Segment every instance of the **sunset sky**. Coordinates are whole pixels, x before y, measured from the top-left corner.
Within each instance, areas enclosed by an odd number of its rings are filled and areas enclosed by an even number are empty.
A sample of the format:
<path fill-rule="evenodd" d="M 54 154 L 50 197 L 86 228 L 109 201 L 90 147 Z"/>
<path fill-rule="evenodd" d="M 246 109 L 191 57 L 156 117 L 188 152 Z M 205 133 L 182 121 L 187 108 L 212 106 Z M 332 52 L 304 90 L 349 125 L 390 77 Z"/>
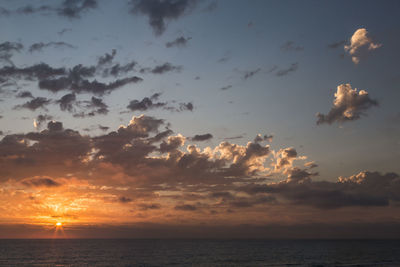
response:
<path fill-rule="evenodd" d="M 400 1 L 378 1 L 196 0 L 56 0 L 13 1 L 0 0 L 0 238 L 99 237 L 182 237 L 267 238 L 362 237 L 387 238 L 400 237 L 400 19 Z"/>

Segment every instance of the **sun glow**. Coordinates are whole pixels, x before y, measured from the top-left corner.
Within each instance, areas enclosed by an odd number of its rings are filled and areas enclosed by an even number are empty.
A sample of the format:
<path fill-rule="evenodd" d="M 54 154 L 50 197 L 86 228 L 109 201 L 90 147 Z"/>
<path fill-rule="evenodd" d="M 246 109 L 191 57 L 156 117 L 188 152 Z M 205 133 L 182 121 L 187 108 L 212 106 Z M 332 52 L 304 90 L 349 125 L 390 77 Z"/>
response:
<path fill-rule="evenodd" d="M 61 227 L 62 225 L 62 223 L 61 222 L 57 222 L 56 225 L 56 227 Z"/>

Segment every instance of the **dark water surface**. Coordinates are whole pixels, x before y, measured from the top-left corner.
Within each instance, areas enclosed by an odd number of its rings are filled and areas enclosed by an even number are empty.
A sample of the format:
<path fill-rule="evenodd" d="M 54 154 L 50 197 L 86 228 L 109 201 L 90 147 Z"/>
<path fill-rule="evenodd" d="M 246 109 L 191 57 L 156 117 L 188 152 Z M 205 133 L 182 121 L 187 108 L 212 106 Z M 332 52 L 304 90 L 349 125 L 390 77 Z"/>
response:
<path fill-rule="evenodd" d="M 101 240 L 75 239 L 65 240 L 0 240 L 0 266 L 400 266 L 400 241 L 374 240 L 354 240 L 350 241 L 322 240 L 202 240 L 135 240 L 111 239 Z"/>

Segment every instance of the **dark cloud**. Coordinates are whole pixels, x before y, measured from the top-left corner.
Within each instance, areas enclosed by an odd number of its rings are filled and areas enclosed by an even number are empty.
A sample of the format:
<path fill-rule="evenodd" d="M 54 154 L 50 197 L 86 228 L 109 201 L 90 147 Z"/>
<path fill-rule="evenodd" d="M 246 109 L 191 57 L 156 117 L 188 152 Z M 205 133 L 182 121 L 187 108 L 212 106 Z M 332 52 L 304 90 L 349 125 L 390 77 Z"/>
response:
<path fill-rule="evenodd" d="M 34 98 L 31 92 L 27 91 L 21 91 L 23 92 L 19 92 L 16 96 L 18 98 Z"/>
<path fill-rule="evenodd" d="M 21 51 L 24 47 L 21 43 L 15 42 L 7 42 L 0 43 L 0 53 L 16 51 L 14 52 L 21 52 Z"/>
<path fill-rule="evenodd" d="M 152 109 L 157 108 L 164 107 L 168 104 L 165 102 L 154 102 L 157 101 L 160 95 L 160 93 L 156 93 L 156 94 L 151 95 L 153 96 L 143 98 L 141 101 L 137 100 L 131 100 L 128 106 L 126 107 L 132 111 L 138 111 L 136 110 L 145 111 L 149 109 Z"/>
<path fill-rule="evenodd" d="M 166 29 L 166 22 L 177 19 L 184 15 L 185 11 L 186 11 L 195 4 L 196 1 L 192 0 L 133 0 L 129 2 L 132 7 L 131 13 L 136 14 L 141 14 L 147 16 L 149 20 L 149 23 L 153 30 L 154 34 L 158 36 L 162 34 Z"/>
<path fill-rule="evenodd" d="M 181 36 L 172 41 L 168 42 L 165 44 L 167 48 L 176 47 L 185 47 L 187 45 L 188 41 L 192 39 L 191 37 L 186 38 L 183 36 Z"/>
<path fill-rule="evenodd" d="M 218 6 L 218 1 L 211 1 L 207 6 L 203 8 L 203 12 L 211 12 L 215 10 Z"/>
<path fill-rule="evenodd" d="M 298 68 L 298 63 L 296 62 L 297 63 L 292 63 L 290 67 L 286 69 L 281 69 L 276 72 L 276 76 L 283 76 L 287 75 L 292 72 L 296 71 Z"/>
<path fill-rule="evenodd" d="M 175 210 L 186 211 L 196 211 L 197 209 L 197 207 L 193 205 L 185 204 L 181 205 L 179 205 L 175 206 Z"/>
<path fill-rule="evenodd" d="M 122 196 L 121 195 L 118 199 L 119 202 L 124 203 L 128 203 L 132 202 L 132 199 L 128 197 Z"/>
<path fill-rule="evenodd" d="M 37 129 L 41 129 L 42 125 L 46 123 L 48 121 L 53 120 L 53 116 L 45 114 L 44 115 L 40 114 L 41 115 L 38 115 L 34 121 L 34 127 Z"/>
<path fill-rule="evenodd" d="M 287 42 L 283 44 L 280 48 L 281 50 L 285 52 L 292 51 L 303 51 L 304 49 L 304 47 L 297 45 L 292 41 L 287 41 Z"/>
<path fill-rule="evenodd" d="M 274 135 L 267 135 L 261 136 L 263 135 L 259 134 L 255 137 L 254 142 L 257 143 L 264 141 L 272 142 L 273 136 Z"/>
<path fill-rule="evenodd" d="M 194 107 L 192 103 L 190 102 L 186 102 L 188 103 L 180 103 L 179 106 L 179 110 L 177 111 L 193 111 Z"/>
<path fill-rule="evenodd" d="M 61 6 L 58 10 L 59 15 L 67 17 L 71 19 L 76 18 L 80 18 L 82 14 L 90 10 L 90 9 L 94 9 L 97 8 L 97 0 L 64 0 Z"/>
<path fill-rule="evenodd" d="M 143 204 L 139 204 L 138 207 L 141 208 L 139 209 L 144 211 L 147 210 L 156 210 L 161 209 L 161 205 L 157 203 L 151 203 L 149 204 L 145 203 L 141 203 Z"/>
<path fill-rule="evenodd" d="M 205 134 L 202 134 L 193 136 L 191 139 L 193 141 L 205 141 L 209 140 L 213 138 L 213 135 L 209 133 Z"/>
<path fill-rule="evenodd" d="M 340 177 L 337 183 L 332 182 L 322 181 L 318 182 L 306 181 L 303 178 L 300 183 L 296 180 L 293 182 L 284 182 L 264 187 L 265 191 L 278 195 L 288 200 L 297 205 L 307 205 L 323 209 L 331 209 L 352 206 L 388 206 L 391 201 L 399 201 L 398 190 L 400 189 L 399 176 L 394 173 L 388 173 L 383 175 L 377 172 L 362 172 L 347 178 Z"/>
<path fill-rule="evenodd" d="M 112 63 L 113 60 L 116 55 L 117 52 L 116 49 L 113 49 L 111 53 L 112 54 L 107 53 L 103 56 L 99 57 L 97 65 L 99 66 L 106 65 Z"/>
<path fill-rule="evenodd" d="M 328 44 L 328 48 L 333 49 L 334 49 L 344 46 L 344 44 L 347 42 L 344 40 L 336 42 L 335 42 Z"/>
<path fill-rule="evenodd" d="M 86 79 L 82 78 L 83 74 L 79 74 L 76 76 L 70 73 L 70 76 L 53 79 L 46 79 L 39 81 L 39 88 L 53 92 L 56 92 L 64 90 L 68 90 L 72 91 L 76 93 L 92 93 L 98 95 L 102 95 L 108 93 L 125 85 L 132 83 L 137 83 L 143 80 L 136 76 L 119 79 L 109 83 L 103 83 L 96 80 L 90 81 Z"/>
<path fill-rule="evenodd" d="M 91 112 L 93 112 L 99 114 L 106 114 L 109 112 L 108 107 L 108 105 L 104 103 L 102 99 L 100 98 L 92 97 L 90 102 L 88 105 L 89 108 L 93 108 L 95 110 Z"/>
<path fill-rule="evenodd" d="M 31 187 L 56 187 L 61 186 L 61 184 L 50 178 L 44 177 L 33 177 L 35 178 L 31 178 L 23 180 L 21 183 L 26 186 Z"/>
<path fill-rule="evenodd" d="M 98 115 L 104 115 L 108 114 L 109 111 L 108 106 L 101 98 L 97 98 L 93 96 L 92 97 L 90 101 L 84 101 L 81 103 L 86 104 L 82 107 L 90 111 L 86 112 L 82 111 L 74 114 L 73 116 L 77 118 L 92 117 Z"/>
<path fill-rule="evenodd" d="M 243 135 L 239 135 L 237 136 L 227 137 L 223 139 L 225 140 L 232 140 L 244 138 L 244 136 Z"/>
<path fill-rule="evenodd" d="M 260 72 L 261 70 L 261 68 L 257 68 L 256 70 L 250 71 L 246 71 L 243 76 L 243 79 L 246 80 L 252 77 L 256 74 Z"/>
<path fill-rule="evenodd" d="M 39 108 L 47 109 L 45 107 L 51 103 L 51 100 L 43 97 L 37 97 L 21 105 L 18 105 L 14 107 L 17 109 L 25 108 L 34 111 Z"/>
<path fill-rule="evenodd" d="M 374 106 L 378 106 L 378 102 L 375 100 L 370 98 L 368 94 L 365 90 L 361 90 L 357 93 L 357 89 L 352 89 L 351 84 L 342 84 L 337 87 L 337 91 L 335 94 L 335 99 L 333 102 L 333 106 L 327 115 L 317 113 L 317 125 L 325 123 L 330 124 L 337 122 L 343 122 L 355 120 L 359 119 L 363 115 L 365 111 Z"/>
<path fill-rule="evenodd" d="M 168 62 L 161 65 L 156 66 L 153 68 L 143 68 L 139 71 L 142 73 L 146 73 L 149 72 L 155 74 L 163 74 L 167 72 L 176 71 L 174 72 L 179 72 L 184 68 L 181 66 L 175 66 Z"/>
<path fill-rule="evenodd" d="M 67 111 L 72 112 L 73 110 L 73 106 L 76 102 L 76 96 L 74 93 L 70 93 L 63 96 L 58 100 L 57 99 L 57 103 L 60 105 L 60 109 L 63 111 Z"/>
<path fill-rule="evenodd" d="M 107 126 L 106 126 L 98 125 L 99 129 L 103 131 L 107 131 L 111 128 Z"/>
<path fill-rule="evenodd" d="M 4 43 L 0 43 L 0 62 L 4 62 L 8 64 L 13 66 L 14 65 L 11 59 L 13 55 L 13 51 L 14 52 L 20 53 L 23 48 L 23 46 L 21 43 L 15 42 L 2 42 Z"/>
<path fill-rule="evenodd" d="M 221 87 L 220 90 L 227 90 L 233 87 L 232 85 L 226 85 L 228 86 Z"/>
<path fill-rule="evenodd" d="M 107 76 L 111 75 L 115 77 L 119 76 L 119 75 L 128 73 L 129 72 L 134 70 L 134 67 L 138 64 L 134 61 L 133 61 L 121 66 L 119 63 L 118 63 L 109 68 L 104 69 L 103 74 L 103 76 L 107 77 Z"/>
<path fill-rule="evenodd" d="M 65 42 L 51 42 L 45 43 L 41 42 L 39 43 L 35 43 L 30 46 L 29 51 L 29 52 L 33 53 L 34 52 L 40 52 L 45 48 L 51 47 L 58 48 L 69 48 L 74 49 L 77 47 Z"/>
<path fill-rule="evenodd" d="M 26 5 L 26 6 L 21 7 L 15 10 L 15 13 L 20 14 L 28 15 L 40 12 L 45 12 L 52 11 L 53 9 L 52 7 L 45 5 L 40 6 L 38 7 L 34 7 L 30 5 Z"/>
<path fill-rule="evenodd" d="M 56 33 L 61 36 L 68 32 L 71 32 L 73 30 L 70 28 L 64 28 L 58 32 Z"/>
<path fill-rule="evenodd" d="M 46 79 L 52 77 L 66 74 L 66 70 L 63 68 L 53 68 L 48 65 L 44 63 L 40 63 L 32 66 L 23 68 L 19 68 L 14 66 L 6 66 L 0 69 L 0 76 L 6 78 L 12 77 L 17 78 L 25 78 L 29 80 L 37 79 L 41 80 L 42 79 Z"/>

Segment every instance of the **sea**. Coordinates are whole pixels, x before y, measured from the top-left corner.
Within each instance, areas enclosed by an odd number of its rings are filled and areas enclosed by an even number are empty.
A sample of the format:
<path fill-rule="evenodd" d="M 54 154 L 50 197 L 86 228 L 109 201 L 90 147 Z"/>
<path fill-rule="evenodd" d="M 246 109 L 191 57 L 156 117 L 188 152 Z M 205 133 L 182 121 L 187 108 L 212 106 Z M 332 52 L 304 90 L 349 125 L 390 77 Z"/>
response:
<path fill-rule="evenodd" d="M 196 239 L 168 240 L 108 239 L 16 239 L 10 240 L 2 239 L 0 243 L 0 266 L 400 266 L 400 240 L 208 240 Z"/>

